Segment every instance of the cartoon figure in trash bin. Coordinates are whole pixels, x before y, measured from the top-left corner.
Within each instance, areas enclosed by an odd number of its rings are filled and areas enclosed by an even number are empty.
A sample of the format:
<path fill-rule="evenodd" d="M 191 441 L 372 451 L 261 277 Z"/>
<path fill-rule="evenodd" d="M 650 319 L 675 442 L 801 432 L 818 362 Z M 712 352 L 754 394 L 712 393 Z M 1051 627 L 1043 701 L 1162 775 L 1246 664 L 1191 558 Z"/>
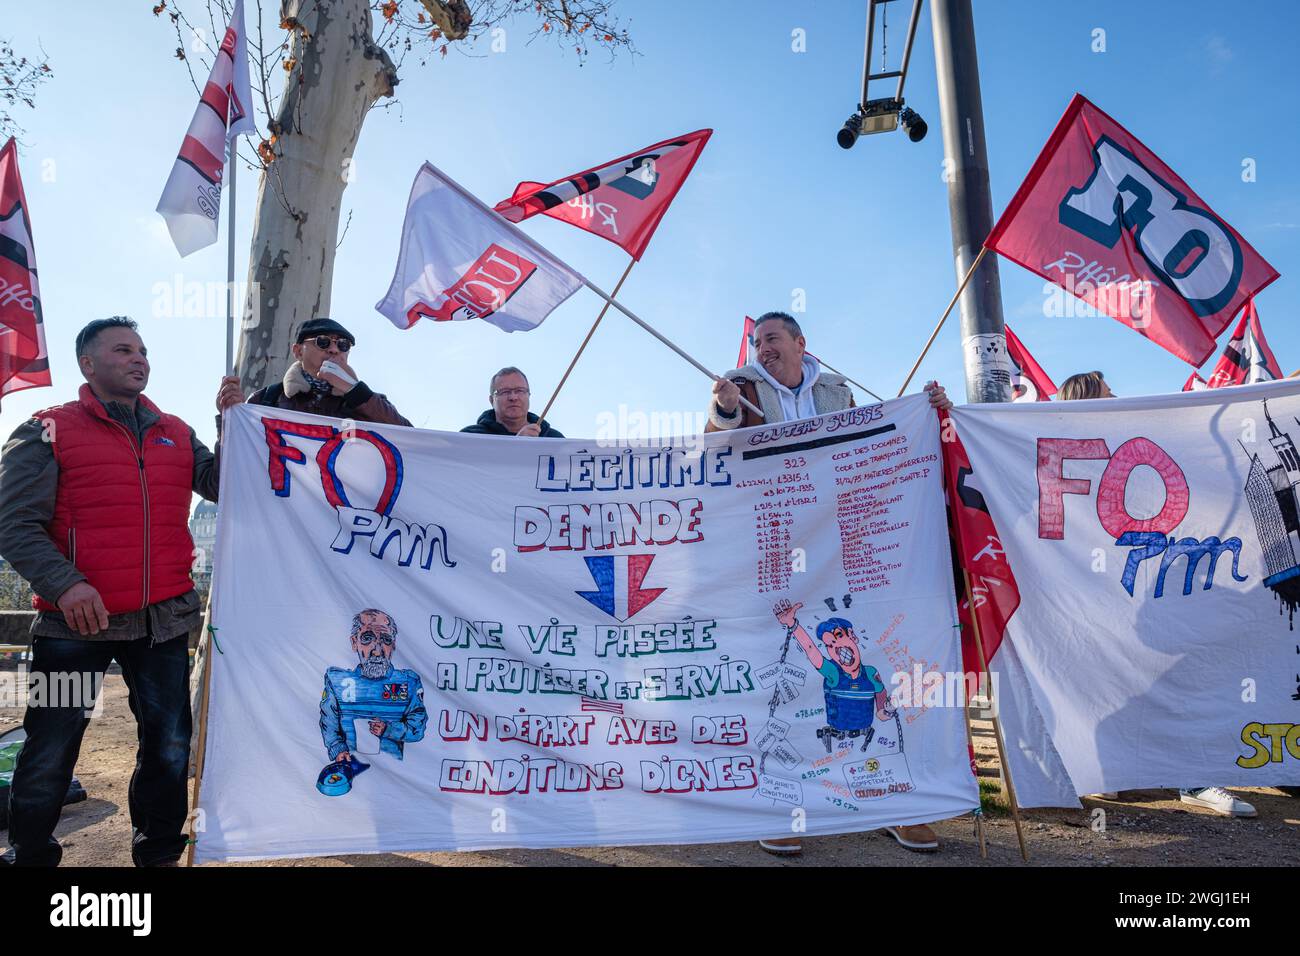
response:
<path fill-rule="evenodd" d="M 834 740 L 864 737 L 860 750 L 865 751 L 874 736 L 874 716 L 886 721 L 894 716 L 884 684 L 875 668 L 862 662 L 852 622 L 836 616 L 818 624 L 817 635 L 825 652 L 815 643 L 795 616 L 803 604 L 780 600 L 772 609 L 778 620 L 796 640 L 813 666 L 823 677 L 827 726 L 817 731 L 829 754 Z"/>
<path fill-rule="evenodd" d="M 392 663 L 398 631 L 394 618 L 382 610 L 370 608 L 357 612 L 352 621 L 350 640 L 360 662 L 351 669 L 332 667 L 327 669 L 321 698 L 319 724 L 325 748 L 331 761 L 341 765 L 352 764 L 354 753 L 384 753 L 401 761 L 405 743 L 422 740 L 428 719 L 420 676 L 414 671 L 395 668 Z"/>

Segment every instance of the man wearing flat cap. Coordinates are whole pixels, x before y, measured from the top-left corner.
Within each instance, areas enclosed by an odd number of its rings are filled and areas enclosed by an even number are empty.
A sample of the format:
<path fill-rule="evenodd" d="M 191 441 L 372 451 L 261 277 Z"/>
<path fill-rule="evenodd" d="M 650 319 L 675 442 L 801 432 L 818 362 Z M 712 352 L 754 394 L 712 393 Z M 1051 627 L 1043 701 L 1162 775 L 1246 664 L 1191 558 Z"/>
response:
<path fill-rule="evenodd" d="M 292 351 L 296 360 L 287 370 L 281 382 L 269 385 L 253 393 L 246 401 L 253 404 L 359 421 L 407 426 L 411 425 L 382 394 L 373 392 L 353 371 L 348 360 L 356 338 L 339 323 L 329 318 L 319 317 L 304 323 L 299 330 Z M 243 401 L 238 379 L 232 376 L 224 379 L 217 400 L 218 409 L 222 410 Z"/>

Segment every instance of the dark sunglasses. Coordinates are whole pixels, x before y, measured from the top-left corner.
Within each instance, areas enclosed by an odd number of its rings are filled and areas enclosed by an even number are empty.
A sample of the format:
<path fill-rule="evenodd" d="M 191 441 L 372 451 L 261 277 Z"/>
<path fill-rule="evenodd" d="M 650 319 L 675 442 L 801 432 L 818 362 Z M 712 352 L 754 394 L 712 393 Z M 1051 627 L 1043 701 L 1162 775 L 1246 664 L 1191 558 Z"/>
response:
<path fill-rule="evenodd" d="M 329 349 L 332 343 L 337 342 L 338 351 L 345 353 L 349 351 L 352 345 L 350 341 L 344 337 L 325 335 L 319 335 L 312 340 L 317 347 L 323 350 Z"/>

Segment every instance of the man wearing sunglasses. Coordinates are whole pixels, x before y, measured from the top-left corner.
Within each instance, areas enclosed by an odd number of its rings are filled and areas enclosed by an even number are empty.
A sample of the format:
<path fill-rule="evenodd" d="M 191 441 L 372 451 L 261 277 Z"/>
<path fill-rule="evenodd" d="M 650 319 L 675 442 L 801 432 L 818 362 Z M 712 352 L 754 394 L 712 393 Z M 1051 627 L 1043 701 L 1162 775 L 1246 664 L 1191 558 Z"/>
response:
<path fill-rule="evenodd" d="M 564 438 L 562 434 L 548 423 L 529 411 L 530 391 L 528 380 L 520 368 L 506 367 L 497 372 L 490 381 L 489 397 L 492 407 L 482 413 L 476 423 L 462 429 L 463 433 L 502 435 L 514 435 L 522 437 Z"/>
<path fill-rule="evenodd" d="M 397 626 L 391 615 L 379 609 L 368 608 L 354 615 L 351 630 L 351 645 L 360 662 L 353 668 L 332 667 L 327 670 L 321 698 L 319 725 L 326 751 L 333 762 L 347 763 L 353 755 L 388 754 L 399 760 L 403 759 L 404 742 L 420 741 L 425 733 L 427 718 L 421 678 L 415 671 L 396 668 L 391 664 L 397 637 Z"/>
<path fill-rule="evenodd" d="M 281 382 L 264 387 L 248 397 L 249 403 L 359 421 L 407 426 L 411 425 L 382 394 L 373 392 L 353 371 L 348 361 L 356 338 L 340 324 L 332 319 L 321 317 L 302 324 L 292 349 L 296 361 L 288 368 Z M 216 401 L 219 411 L 242 402 L 242 394 L 237 377 L 224 378 Z"/>

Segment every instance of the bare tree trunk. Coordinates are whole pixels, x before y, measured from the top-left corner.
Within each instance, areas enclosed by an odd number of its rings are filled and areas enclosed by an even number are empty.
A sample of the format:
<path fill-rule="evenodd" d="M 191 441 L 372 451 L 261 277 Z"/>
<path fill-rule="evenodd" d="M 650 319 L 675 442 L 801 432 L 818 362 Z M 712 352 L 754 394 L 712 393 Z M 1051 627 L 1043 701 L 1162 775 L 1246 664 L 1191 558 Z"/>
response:
<path fill-rule="evenodd" d="M 291 334 L 305 321 L 329 313 L 333 266 L 343 192 L 348 176 L 348 168 L 367 112 L 378 99 L 391 95 L 398 78 L 391 58 L 373 42 L 371 15 L 366 0 L 281 0 L 281 18 L 295 18 L 310 36 L 298 35 L 292 53 L 298 60 L 287 73 L 286 84 L 271 131 L 278 133 L 277 158 L 261 176 L 249 269 L 250 288 L 238 350 L 237 371 L 246 391 L 280 380 L 290 361 Z"/>

